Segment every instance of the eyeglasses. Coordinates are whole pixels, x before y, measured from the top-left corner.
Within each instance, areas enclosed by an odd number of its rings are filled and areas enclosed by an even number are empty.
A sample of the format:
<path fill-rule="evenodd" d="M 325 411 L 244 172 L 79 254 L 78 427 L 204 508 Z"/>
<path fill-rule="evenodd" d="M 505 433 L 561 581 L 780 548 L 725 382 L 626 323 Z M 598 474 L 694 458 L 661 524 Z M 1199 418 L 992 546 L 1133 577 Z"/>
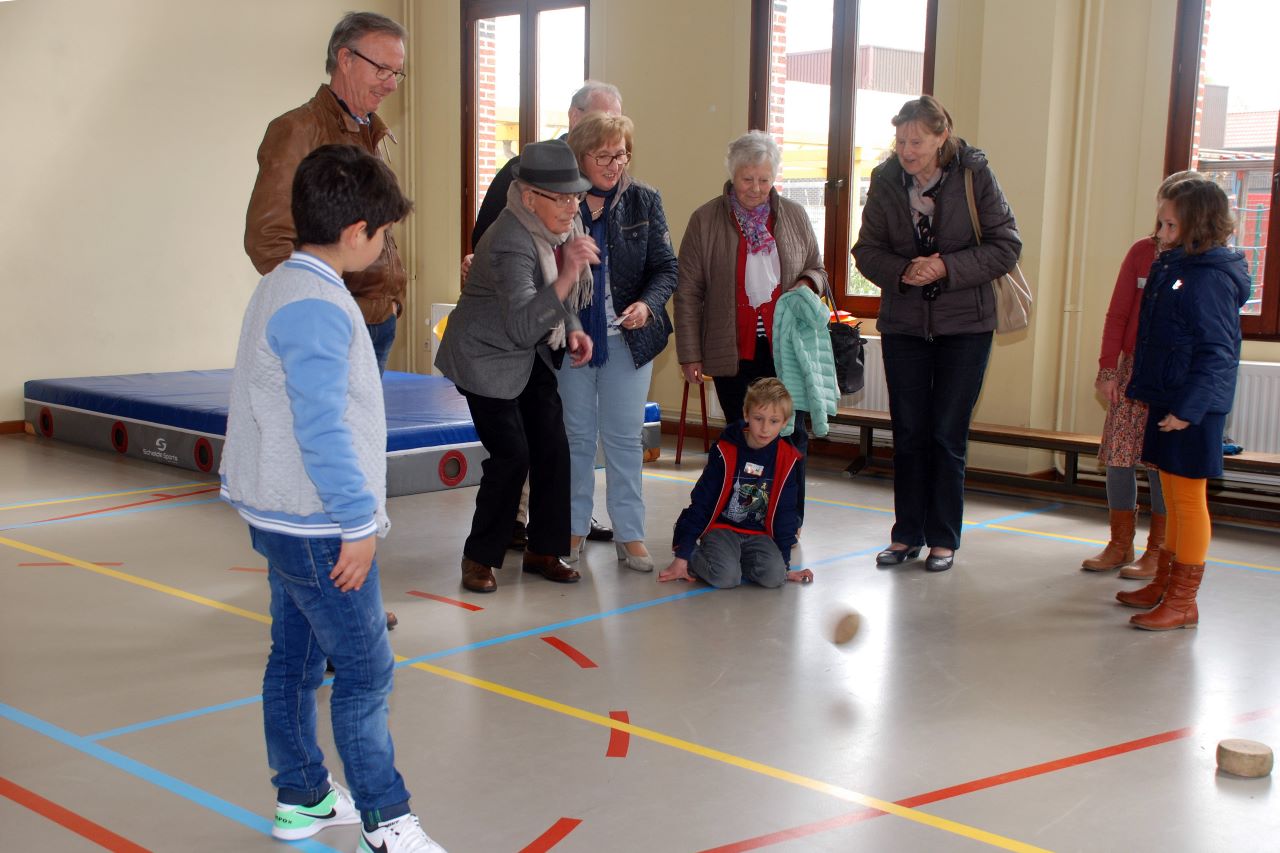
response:
<path fill-rule="evenodd" d="M 614 161 L 621 166 L 626 166 L 631 158 L 630 152 L 621 152 L 616 154 L 600 153 L 602 154 L 589 155 L 598 166 L 607 166 Z"/>
<path fill-rule="evenodd" d="M 587 193 L 557 194 L 547 193 L 529 186 L 530 191 L 537 195 L 549 200 L 555 204 L 564 207 L 575 206 L 581 203 Z"/>
<path fill-rule="evenodd" d="M 407 75 L 403 70 L 395 70 L 374 61 L 365 56 L 353 48 L 346 48 L 353 54 L 374 66 L 377 70 L 375 72 L 375 77 L 380 81 L 385 81 L 389 78 L 394 76 L 396 80 L 397 84 L 403 83 Z"/>

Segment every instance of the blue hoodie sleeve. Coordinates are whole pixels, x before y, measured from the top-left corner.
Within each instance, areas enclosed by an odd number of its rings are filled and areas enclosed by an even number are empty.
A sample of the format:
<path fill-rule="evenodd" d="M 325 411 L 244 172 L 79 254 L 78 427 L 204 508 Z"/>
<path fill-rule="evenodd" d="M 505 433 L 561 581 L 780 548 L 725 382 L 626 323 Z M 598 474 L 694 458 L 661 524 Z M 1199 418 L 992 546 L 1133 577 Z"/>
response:
<path fill-rule="evenodd" d="M 673 551 L 676 557 L 690 559 L 701 535 L 712 521 L 725 477 L 725 461 L 717 443 L 710 452 L 706 466 L 691 492 L 690 505 L 684 510 L 676 521 L 673 537 Z"/>
<path fill-rule="evenodd" d="M 798 478 L 801 465 L 793 464 L 779 495 L 773 526 L 773 538 L 786 564 L 790 568 L 791 550 L 797 540 L 797 534 L 799 526 L 799 516 L 797 510 L 798 486 Z"/>
<path fill-rule="evenodd" d="M 297 301 L 280 308 L 267 323 L 266 338 L 273 352 L 281 359 L 287 393 L 294 422 L 294 435 L 301 452 L 303 466 L 316 489 L 325 512 L 342 527 L 344 540 L 360 539 L 376 533 L 376 498 L 368 487 L 358 461 L 351 432 L 344 419 L 348 401 L 349 352 L 355 329 L 349 316 L 338 306 L 318 298 Z"/>

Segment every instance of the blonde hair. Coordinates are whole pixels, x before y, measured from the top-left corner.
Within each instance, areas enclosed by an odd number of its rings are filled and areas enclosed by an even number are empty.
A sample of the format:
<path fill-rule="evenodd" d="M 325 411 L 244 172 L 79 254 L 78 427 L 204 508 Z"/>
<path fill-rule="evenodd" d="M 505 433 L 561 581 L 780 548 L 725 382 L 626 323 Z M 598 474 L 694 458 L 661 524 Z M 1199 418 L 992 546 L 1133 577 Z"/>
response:
<path fill-rule="evenodd" d="M 621 139 L 628 154 L 632 152 L 634 126 L 632 120 L 622 115 L 613 115 L 599 111 L 589 113 L 580 120 L 569 133 L 566 141 L 580 163 L 589 152 L 617 139 Z"/>
<path fill-rule="evenodd" d="M 790 418 L 793 412 L 794 404 L 791 396 L 784 385 L 779 379 L 770 377 L 757 379 L 750 384 L 745 395 L 743 407 L 744 414 L 748 416 L 754 409 L 766 406 L 777 406 L 784 418 Z"/>

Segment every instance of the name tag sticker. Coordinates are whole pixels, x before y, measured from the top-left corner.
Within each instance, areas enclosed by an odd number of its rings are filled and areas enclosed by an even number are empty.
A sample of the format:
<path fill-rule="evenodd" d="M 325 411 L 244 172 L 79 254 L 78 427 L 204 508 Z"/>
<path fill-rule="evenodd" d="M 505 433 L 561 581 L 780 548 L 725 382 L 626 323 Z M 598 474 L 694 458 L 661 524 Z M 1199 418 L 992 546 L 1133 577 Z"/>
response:
<path fill-rule="evenodd" d="M 744 472 L 750 476 L 759 476 L 763 474 L 764 470 L 762 465 L 755 463 L 749 462 L 744 464 Z"/>
<path fill-rule="evenodd" d="M 1137 288 L 1140 290 L 1146 289 L 1145 288 L 1147 281 L 1146 277 L 1139 277 L 1137 280 Z"/>

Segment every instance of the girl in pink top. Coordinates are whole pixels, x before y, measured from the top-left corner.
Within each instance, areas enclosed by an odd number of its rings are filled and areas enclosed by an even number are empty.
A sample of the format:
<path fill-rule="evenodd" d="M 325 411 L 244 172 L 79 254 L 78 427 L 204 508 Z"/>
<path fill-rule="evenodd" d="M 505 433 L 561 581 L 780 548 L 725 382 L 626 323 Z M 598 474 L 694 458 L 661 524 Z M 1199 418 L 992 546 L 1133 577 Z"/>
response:
<path fill-rule="evenodd" d="M 1152 511 L 1146 551 L 1136 562 L 1134 544 L 1137 502 L 1136 470 L 1140 460 L 1148 406 L 1124 395 L 1131 376 L 1140 305 L 1148 272 L 1158 251 L 1154 237 L 1147 236 L 1134 243 L 1128 251 L 1121 266 L 1106 316 L 1095 388 L 1108 405 L 1099 454 L 1099 462 L 1106 467 L 1106 487 L 1110 519 L 1110 540 L 1101 552 L 1083 561 L 1082 568 L 1087 571 L 1105 571 L 1121 568 L 1121 576 L 1128 578 L 1151 578 L 1155 575 L 1160 547 L 1163 543 L 1166 516 L 1159 478 L 1148 475 Z"/>

